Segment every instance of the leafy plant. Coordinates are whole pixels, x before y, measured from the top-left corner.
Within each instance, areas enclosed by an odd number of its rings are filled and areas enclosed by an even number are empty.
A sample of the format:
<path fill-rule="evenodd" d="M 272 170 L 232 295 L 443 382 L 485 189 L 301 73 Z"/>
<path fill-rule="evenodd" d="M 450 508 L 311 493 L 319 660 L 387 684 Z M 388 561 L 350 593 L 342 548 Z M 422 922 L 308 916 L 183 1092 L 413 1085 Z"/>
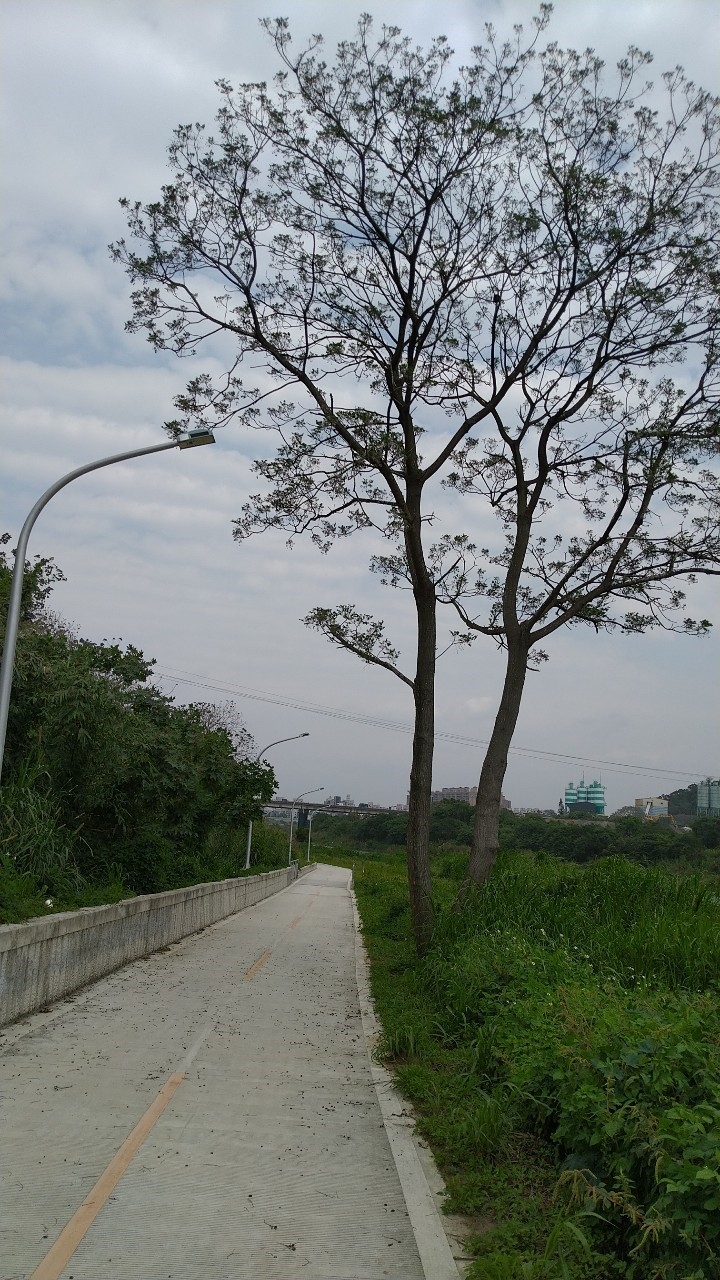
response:
<path fill-rule="evenodd" d="M 487 1225 L 474 1241 L 473 1280 L 567 1277 L 579 1280 L 717 1280 L 720 1273 L 720 946 L 716 881 L 609 857 L 581 867 L 544 855 L 505 852 L 482 891 L 469 895 L 462 913 L 451 910 L 463 864 L 451 857 L 439 859 L 435 880 L 439 922 L 429 956 L 418 961 L 397 920 L 404 889 L 401 863 L 374 855 L 355 880 L 372 967 L 373 988 L 385 1030 L 384 1049 L 446 1174 L 453 1211 L 484 1215 Z"/>

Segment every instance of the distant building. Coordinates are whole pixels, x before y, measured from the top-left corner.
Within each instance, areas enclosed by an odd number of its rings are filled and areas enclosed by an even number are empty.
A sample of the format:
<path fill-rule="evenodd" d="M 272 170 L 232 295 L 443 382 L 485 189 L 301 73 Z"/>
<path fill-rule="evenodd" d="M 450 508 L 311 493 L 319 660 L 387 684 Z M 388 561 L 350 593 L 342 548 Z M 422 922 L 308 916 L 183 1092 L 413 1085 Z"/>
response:
<path fill-rule="evenodd" d="M 449 800 L 462 801 L 475 806 L 477 795 L 477 786 L 457 786 L 455 787 L 446 787 L 440 790 L 433 791 L 431 797 L 432 803 L 438 803 Z"/>
<path fill-rule="evenodd" d="M 571 782 L 566 786 L 564 802 L 566 810 L 570 812 L 594 812 L 601 815 L 605 813 L 605 787 L 598 780 L 587 784 L 583 777 L 578 784 Z"/>
<path fill-rule="evenodd" d="M 668 816 L 668 802 L 667 798 L 659 797 L 643 797 L 635 799 L 634 806 L 636 814 L 641 817 L 646 816 L 651 818 Z"/>
<path fill-rule="evenodd" d="M 436 804 L 445 801 L 462 801 L 475 807 L 477 796 L 477 786 L 458 786 L 454 787 L 447 787 L 431 792 L 431 803 Z M 512 806 L 510 801 L 501 795 L 500 808 L 511 811 Z M 409 805 L 409 792 L 407 796 L 406 809 Z"/>
<path fill-rule="evenodd" d="M 713 780 L 709 777 L 698 784 L 697 799 L 697 816 L 705 816 L 720 817 L 720 780 Z"/>

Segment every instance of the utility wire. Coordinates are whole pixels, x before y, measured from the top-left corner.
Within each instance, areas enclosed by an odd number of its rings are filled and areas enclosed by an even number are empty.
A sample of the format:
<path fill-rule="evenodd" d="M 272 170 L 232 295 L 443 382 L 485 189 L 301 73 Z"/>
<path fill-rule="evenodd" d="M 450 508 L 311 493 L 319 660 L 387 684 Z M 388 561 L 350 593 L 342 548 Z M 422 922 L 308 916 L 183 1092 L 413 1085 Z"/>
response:
<path fill-rule="evenodd" d="M 385 729 L 406 734 L 412 734 L 414 726 L 290 698 L 243 686 L 236 687 L 218 683 L 196 673 L 173 668 L 172 673 L 154 672 L 157 677 L 236 696 L 255 701 L 260 701 L 323 716 Z M 509 751 L 526 758 L 551 759 L 573 763 L 600 765 L 613 771 L 664 777 L 695 779 L 702 777 L 701 773 L 692 773 L 605 760 L 520 746 L 511 746 Z M 451 742 L 459 745 L 483 747 L 488 745 L 487 741 L 448 732 L 435 732 L 436 740 Z"/>

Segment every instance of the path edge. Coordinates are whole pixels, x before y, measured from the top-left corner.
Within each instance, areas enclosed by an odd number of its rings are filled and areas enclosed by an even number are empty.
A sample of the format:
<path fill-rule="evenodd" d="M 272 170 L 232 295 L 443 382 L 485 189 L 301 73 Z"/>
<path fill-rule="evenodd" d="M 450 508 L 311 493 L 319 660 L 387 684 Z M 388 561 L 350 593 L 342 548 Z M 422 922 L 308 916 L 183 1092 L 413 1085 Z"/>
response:
<path fill-rule="evenodd" d="M 438 1201 L 445 1195 L 445 1185 L 429 1150 L 420 1154 L 414 1133 L 416 1120 L 411 1106 L 395 1086 L 391 1074 L 375 1060 L 374 1052 L 382 1031 L 370 989 L 368 956 L 362 936 L 360 918 L 351 877 L 349 888 L 353 915 L 356 977 L 361 1019 L 374 1086 L 386 1133 L 397 1171 L 426 1280 L 461 1280 L 462 1273 L 459 1269 L 438 1208 Z"/>

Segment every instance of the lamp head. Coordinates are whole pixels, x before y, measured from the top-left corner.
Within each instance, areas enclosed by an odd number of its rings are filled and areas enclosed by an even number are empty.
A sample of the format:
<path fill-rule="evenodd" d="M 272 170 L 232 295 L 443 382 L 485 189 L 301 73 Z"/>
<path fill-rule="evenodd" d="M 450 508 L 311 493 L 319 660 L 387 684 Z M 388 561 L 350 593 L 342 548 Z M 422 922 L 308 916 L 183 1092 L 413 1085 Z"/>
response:
<path fill-rule="evenodd" d="M 211 430 L 204 428 L 192 428 L 178 437 L 177 444 L 180 449 L 185 449 L 215 443 L 215 438 Z"/>

